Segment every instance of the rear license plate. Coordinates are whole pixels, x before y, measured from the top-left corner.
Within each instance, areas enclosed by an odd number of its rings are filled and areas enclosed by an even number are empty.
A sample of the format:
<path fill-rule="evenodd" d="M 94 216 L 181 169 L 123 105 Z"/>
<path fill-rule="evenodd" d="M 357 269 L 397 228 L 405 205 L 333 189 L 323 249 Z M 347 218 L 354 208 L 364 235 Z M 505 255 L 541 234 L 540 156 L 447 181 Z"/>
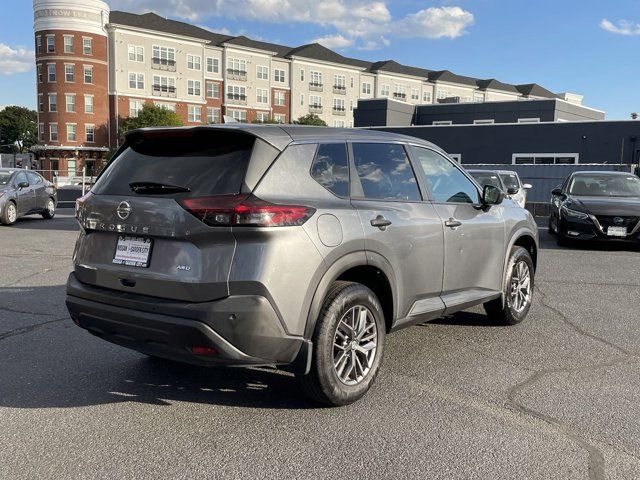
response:
<path fill-rule="evenodd" d="M 618 237 L 623 237 L 627 236 L 627 228 L 625 227 L 609 227 L 607 231 L 607 235 L 609 236 Z"/>
<path fill-rule="evenodd" d="M 113 261 L 113 264 L 123 265 L 144 268 L 148 268 L 149 264 L 150 256 L 153 243 L 151 239 L 142 237 L 122 236 L 121 234 L 118 238 L 116 250 Z"/>

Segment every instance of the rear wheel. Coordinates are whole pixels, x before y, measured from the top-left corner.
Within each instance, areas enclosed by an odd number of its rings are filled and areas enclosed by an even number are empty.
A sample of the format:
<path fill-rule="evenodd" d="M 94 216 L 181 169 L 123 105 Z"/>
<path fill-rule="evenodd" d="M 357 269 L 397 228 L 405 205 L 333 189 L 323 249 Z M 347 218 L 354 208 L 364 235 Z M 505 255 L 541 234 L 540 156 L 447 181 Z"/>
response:
<path fill-rule="evenodd" d="M 489 317 L 498 322 L 507 325 L 514 325 L 523 321 L 526 317 L 530 308 L 533 294 L 535 273 L 532 259 L 528 251 L 522 247 L 516 246 L 511 250 L 511 254 L 509 258 L 507 272 L 503 287 L 503 297 L 484 304 L 485 310 Z"/>
<path fill-rule="evenodd" d="M 42 213 L 42 217 L 45 219 L 53 219 L 55 215 L 55 203 L 53 199 L 49 198 L 47 202 L 46 206 Z"/>
<path fill-rule="evenodd" d="M 313 339 L 313 349 L 311 369 L 309 374 L 299 377 L 302 389 L 310 398 L 318 402 L 332 406 L 346 405 L 355 402 L 367 392 L 375 380 L 383 357 L 385 334 L 384 316 L 379 301 L 373 292 L 362 284 L 338 281 L 332 285 L 320 313 Z"/>
<path fill-rule="evenodd" d="M 17 219 L 17 209 L 16 205 L 13 201 L 9 201 L 6 206 L 4 213 L 0 217 L 0 222 L 4 225 L 11 225 L 15 223 Z"/>

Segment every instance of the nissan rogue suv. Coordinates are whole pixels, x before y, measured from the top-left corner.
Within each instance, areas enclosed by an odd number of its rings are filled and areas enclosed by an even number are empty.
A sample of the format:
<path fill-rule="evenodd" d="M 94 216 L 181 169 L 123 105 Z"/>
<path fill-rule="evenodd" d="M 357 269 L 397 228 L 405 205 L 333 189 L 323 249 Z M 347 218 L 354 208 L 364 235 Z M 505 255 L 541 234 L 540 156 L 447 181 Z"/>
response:
<path fill-rule="evenodd" d="M 74 269 L 68 280 L 66 304 L 75 323 L 98 337 L 152 356 L 199 365 L 276 365 L 295 373 L 308 396 L 328 405 L 345 405 L 358 399 L 370 388 L 381 366 L 387 333 L 483 304 L 491 321 L 514 325 L 525 318 L 531 305 L 538 247 L 538 230 L 531 215 L 511 202 L 501 204 L 504 194 L 494 186 L 481 187 L 434 145 L 415 138 L 382 132 L 295 126 L 237 125 L 133 130 L 90 191 L 77 202 L 77 216 L 81 229 L 73 255 Z"/>

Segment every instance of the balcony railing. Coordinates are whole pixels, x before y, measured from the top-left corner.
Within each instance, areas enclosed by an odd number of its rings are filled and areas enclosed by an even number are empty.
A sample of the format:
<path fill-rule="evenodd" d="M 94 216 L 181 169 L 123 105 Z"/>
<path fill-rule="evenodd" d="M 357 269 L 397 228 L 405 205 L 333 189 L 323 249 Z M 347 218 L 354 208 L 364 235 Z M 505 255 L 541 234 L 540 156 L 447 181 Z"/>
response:
<path fill-rule="evenodd" d="M 407 97 L 408 96 L 404 93 L 394 92 L 393 97 L 397 99 L 400 99 L 405 100 Z"/>
<path fill-rule="evenodd" d="M 168 86 L 156 85 L 152 85 L 153 95 L 162 97 L 175 98 L 177 90 L 176 87 Z"/>
<path fill-rule="evenodd" d="M 232 80 L 236 80 L 245 81 L 247 80 L 247 74 L 246 70 L 228 69 L 227 70 L 227 77 Z"/>
<path fill-rule="evenodd" d="M 333 93 L 335 94 L 346 95 L 346 86 L 342 85 L 334 85 L 333 88 Z"/>
<path fill-rule="evenodd" d="M 311 82 L 309 84 L 309 89 L 310 91 L 321 92 L 323 91 L 323 83 Z"/>
<path fill-rule="evenodd" d="M 236 94 L 227 94 L 226 99 L 227 97 L 227 103 L 235 105 L 246 105 L 247 103 L 247 97 L 246 95 Z"/>
<path fill-rule="evenodd" d="M 176 64 L 175 60 L 164 59 L 156 57 L 152 57 L 152 68 L 159 70 L 172 71 L 172 72 L 176 71 Z"/>
<path fill-rule="evenodd" d="M 344 107 L 338 107 L 334 106 L 333 109 L 333 114 L 339 116 L 345 116 L 346 114 L 346 108 Z"/>
<path fill-rule="evenodd" d="M 323 106 L 321 105 L 315 104 L 311 104 L 313 105 L 309 105 L 309 113 L 316 114 L 321 114 L 323 111 Z"/>

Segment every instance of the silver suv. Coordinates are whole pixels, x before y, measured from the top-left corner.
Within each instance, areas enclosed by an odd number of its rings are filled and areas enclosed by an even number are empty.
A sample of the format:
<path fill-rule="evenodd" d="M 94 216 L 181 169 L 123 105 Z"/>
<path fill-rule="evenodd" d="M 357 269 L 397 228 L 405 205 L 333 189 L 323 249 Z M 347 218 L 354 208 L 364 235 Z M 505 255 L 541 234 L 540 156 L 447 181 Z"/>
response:
<path fill-rule="evenodd" d="M 319 402 L 334 405 L 348 404 L 366 394 L 380 369 L 387 333 L 483 303 L 491 321 L 514 325 L 525 319 L 531 304 L 538 246 L 537 226 L 529 213 L 509 201 L 502 205 L 503 193 L 490 185 L 483 190 L 436 146 L 415 138 L 380 132 L 293 126 L 233 126 L 138 130 L 127 134 L 126 142 L 102 173 L 91 192 L 77 202 L 77 217 L 82 229 L 74 251 L 74 268 L 67 285 L 67 305 L 74 322 L 101 338 L 152 356 L 201 365 L 277 365 L 296 373 L 305 392 Z"/>

